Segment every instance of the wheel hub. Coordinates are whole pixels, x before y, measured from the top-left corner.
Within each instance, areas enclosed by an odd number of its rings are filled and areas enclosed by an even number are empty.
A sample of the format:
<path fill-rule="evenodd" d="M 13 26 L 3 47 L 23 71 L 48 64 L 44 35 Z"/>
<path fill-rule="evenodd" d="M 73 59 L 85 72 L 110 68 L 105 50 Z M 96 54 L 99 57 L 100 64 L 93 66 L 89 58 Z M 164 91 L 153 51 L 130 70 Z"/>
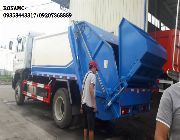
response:
<path fill-rule="evenodd" d="M 59 119 L 59 121 L 63 119 L 64 115 L 64 110 L 65 112 L 64 107 L 64 101 L 62 97 L 58 97 L 56 100 L 55 105 L 55 115 L 57 119 L 58 121 Z"/>
<path fill-rule="evenodd" d="M 16 100 L 19 100 L 20 96 L 20 88 L 21 87 L 17 86 L 15 92 Z"/>

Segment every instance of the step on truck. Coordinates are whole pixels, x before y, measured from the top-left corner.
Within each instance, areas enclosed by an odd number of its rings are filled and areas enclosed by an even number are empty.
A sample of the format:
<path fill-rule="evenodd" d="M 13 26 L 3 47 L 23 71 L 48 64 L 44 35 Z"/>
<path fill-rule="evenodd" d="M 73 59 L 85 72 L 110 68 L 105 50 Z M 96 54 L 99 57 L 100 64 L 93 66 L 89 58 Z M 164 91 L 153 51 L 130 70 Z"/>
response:
<path fill-rule="evenodd" d="M 145 32 L 125 19 L 122 20 L 119 26 L 119 37 L 115 36 L 111 33 L 105 31 L 87 22 L 75 22 L 68 28 L 68 32 L 61 33 L 48 36 L 40 36 L 33 39 L 33 46 L 26 46 L 31 48 L 28 53 L 32 54 L 31 61 L 31 67 L 25 67 L 25 68 L 15 72 L 13 83 L 13 86 L 15 90 L 15 98 L 18 105 L 23 105 L 26 96 L 33 99 L 39 100 L 52 106 L 53 117 L 55 122 L 61 129 L 69 126 L 72 120 L 72 117 L 80 113 L 80 101 L 82 90 L 82 83 L 84 76 L 88 70 L 88 64 L 90 60 L 96 60 L 98 67 L 98 71 L 96 75 L 97 80 L 96 89 L 96 95 L 97 109 L 96 118 L 103 120 L 111 120 L 134 115 L 150 110 L 150 106 L 151 94 L 155 86 L 156 80 L 162 72 L 162 68 L 166 60 L 166 50 L 162 47 Z"/>

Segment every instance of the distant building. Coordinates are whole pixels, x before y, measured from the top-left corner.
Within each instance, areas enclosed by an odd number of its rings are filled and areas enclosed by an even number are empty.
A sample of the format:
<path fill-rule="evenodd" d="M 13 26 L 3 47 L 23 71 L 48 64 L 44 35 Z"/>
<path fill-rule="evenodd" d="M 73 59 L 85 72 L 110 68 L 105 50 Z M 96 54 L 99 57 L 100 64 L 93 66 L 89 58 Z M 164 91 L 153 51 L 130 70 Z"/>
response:
<path fill-rule="evenodd" d="M 148 1 L 146 0 L 51 0 L 57 3 L 62 7 L 68 8 L 71 13 L 72 13 L 72 17 L 70 19 L 71 21 L 75 20 L 76 21 L 86 21 L 92 23 L 92 24 L 101 28 L 116 35 L 118 35 L 118 27 L 120 22 L 123 17 L 125 18 L 136 25 L 142 29 L 143 29 L 147 30 L 147 26 L 148 20 L 147 22 L 148 8 Z"/>
<path fill-rule="evenodd" d="M 7 47 L 6 48 L 2 47 L 1 49 L 0 47 L 0 75 L 11 75 L 13 71 L 13 66 L 14 52 L 11 47 L 11 49 L 10 49 Z M 8 46 L 10 45 L 6 45 Z M 11 46 L 12 48 L 12 45 Z"/>
<path fill-rule="evenodd" d="M 5 70 L 4 69 L 0 69 L 0 76 L 3 75 L 5 75 Z"/>

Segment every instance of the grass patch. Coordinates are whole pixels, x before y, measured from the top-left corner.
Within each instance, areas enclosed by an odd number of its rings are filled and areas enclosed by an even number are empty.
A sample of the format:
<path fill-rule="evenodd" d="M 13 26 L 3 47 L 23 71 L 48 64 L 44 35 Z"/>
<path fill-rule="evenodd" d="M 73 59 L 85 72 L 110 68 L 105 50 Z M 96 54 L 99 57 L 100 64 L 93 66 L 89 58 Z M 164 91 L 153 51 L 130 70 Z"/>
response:
<path fill-rule="evenodd" d="M 7 75 L 0 75 L 0 81 L 3 82 L 11 82 L 12 81 L 12 77 Z"/>

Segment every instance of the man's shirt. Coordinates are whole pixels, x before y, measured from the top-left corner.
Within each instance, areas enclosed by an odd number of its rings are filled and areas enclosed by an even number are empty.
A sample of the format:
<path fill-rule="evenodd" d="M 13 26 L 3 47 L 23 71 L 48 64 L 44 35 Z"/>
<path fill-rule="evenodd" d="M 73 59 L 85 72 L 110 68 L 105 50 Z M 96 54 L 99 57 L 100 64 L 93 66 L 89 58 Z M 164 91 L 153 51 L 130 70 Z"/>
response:
<path fill-rule="evenodd" d="M 169 128 L 170 128 L 169 136 L 169 140 L 180 140 L 180 82 L 178 82 L 170 87 L 164 91 L 163 95 L 162 95 L 159 107 L 157 115 L 156 120 L 164 124 Z"/>
<path fill-rule="evenodd" d="M 86 104 L 87 106 L 92 107 L 93 106 L 92 101 L 92 96 L 91 98 L 89 87 L 90 89 L 90 84 L 94 84 L 95 87 L 96 82 L 96 78 L 95 73 L 94 75 L 92 71 L 88 71 L 88 73 L 86 73 L 86 74 L 83 81 L 84 84 L 83 85 L 84 90 L 82 91 L 84 92 L 83 95 L 82 100 L 82 104 Z M 94 91 L 94 96 L 95 94 L 95 89 Z"/>

